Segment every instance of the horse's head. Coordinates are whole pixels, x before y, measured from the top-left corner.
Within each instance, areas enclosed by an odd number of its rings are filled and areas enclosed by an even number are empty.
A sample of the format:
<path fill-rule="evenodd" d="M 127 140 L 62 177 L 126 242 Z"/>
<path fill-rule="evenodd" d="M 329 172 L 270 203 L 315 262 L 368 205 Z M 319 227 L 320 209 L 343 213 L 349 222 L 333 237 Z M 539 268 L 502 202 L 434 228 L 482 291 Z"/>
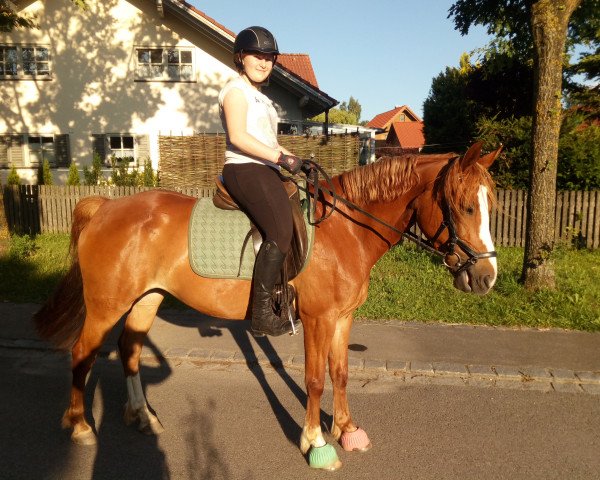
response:
<path fill-rule="evenodd" d="M 493 182 L 487 170 L 500 153 L 501 146 L 497 151 L 481 156 L 482 143 L 475 143 L 462 158 L 458 157 L 451 158 L 445 166 L 440 169 L 434 181 L 423 194 L 416 199 L 416 220 L 421 230 L 444 256 L 444 262 L 454 277 L 454 285 L 457 289 L 482 295 L 487 293 L 494 285 L 497 275 L 496 255 L 489 228 L 489 212 L 493 196 Z"/>

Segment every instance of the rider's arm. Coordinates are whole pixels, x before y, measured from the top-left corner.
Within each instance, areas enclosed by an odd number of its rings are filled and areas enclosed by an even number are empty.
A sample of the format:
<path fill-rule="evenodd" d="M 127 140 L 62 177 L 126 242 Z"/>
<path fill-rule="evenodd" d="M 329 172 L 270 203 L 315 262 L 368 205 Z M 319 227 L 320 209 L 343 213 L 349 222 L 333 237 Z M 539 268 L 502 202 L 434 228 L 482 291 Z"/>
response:
<path fill-rule="evenodd" d="M 226 95 L 223 100 L 223 105 L 229 138 L 231 143 L 240 150 L 245 153 L 252 156 L 275 163 L 277 162 L 281 151 L 288 152 L 280 146 L 276 150 L 266 145 L 247 132 L 246 124 L 247 112 L 247 102 L 242 92 L 238 89 L 232 88 Z"/>

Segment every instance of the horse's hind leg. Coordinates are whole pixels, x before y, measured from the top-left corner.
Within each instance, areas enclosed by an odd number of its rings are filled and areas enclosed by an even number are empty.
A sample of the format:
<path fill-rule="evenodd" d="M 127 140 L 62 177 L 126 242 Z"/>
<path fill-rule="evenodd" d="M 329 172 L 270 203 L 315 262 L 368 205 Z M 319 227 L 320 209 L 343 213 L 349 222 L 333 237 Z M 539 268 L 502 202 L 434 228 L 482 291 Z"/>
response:
<path fill-rule="evenodd" d="M 154 320 L 158 308 L 164 297 L 160 292 L 153 292 L 144 296 L 134 305 L 127 318 L 118 342 L 120 355 L 126 377 L 128 399 L 125 406 L 124 419 L 127 426 L 137 421 L 139 430 L 149 435 L 162 433 L 163 428 L 156 416 L 149 410 L 143 390 L 139 370 L 139 363 L 144 340 Z"/>
<path fill-rule="evenodd" d="M 368 436 L 363 429 L 357 428 L 352 420 L 347 398 L 348 364 L 348 343 L 352 320 L 352 315 L 338 319 L 329 354 L 329 371 L 333 387 L 333 417 L 332 434 L 341 444 L 346 451 L 367 451 L 371 446 Z"/>
<path fill-rule="evenodd" d="M 73 431 L 71 437 L 74 442 L 83 445 L 92 445 L 96 443 L 95 433 L 85 419 L 84 393 L 87 377 L 95 361 L 98 352 L 107 335 L 119 319 L 119 313 L 111 316 L 105 313 L 101 315 L 88 308 L 81 334 L 72 349 L 72 385 L 70 397 L 70 404 L 63 416 L 62 424 L 64 428 L 72 427 Z"/>

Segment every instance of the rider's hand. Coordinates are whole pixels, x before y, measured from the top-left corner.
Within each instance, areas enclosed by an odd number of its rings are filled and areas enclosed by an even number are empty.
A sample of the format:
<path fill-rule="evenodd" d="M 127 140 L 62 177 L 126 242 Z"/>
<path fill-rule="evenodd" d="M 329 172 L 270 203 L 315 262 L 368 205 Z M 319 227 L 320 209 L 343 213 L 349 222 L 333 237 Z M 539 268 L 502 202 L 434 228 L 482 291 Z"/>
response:
<path fill-rule="evenodd" d="M 299 157 L 292 155 L 287 155 L 281 152 L 276 163 L 288 171 L 292 174 L 296 174 L 299 172 L 302 165 L 302 161 Z"/>

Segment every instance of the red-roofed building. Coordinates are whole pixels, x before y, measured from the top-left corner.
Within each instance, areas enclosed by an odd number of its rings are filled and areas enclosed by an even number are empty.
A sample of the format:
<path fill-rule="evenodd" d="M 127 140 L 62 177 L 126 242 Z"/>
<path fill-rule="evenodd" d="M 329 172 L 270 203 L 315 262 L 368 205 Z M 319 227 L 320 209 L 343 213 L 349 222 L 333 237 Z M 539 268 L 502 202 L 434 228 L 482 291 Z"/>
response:
<path fill-rule="evenodd" d="M 425 143 L 425 138 L 423 132 L 423 121 L 408 122 L 404 122 L 394 122 L 388 134 L 386 141 L 386 147 L 401 147 L 404 152 L 413 151 L 420 151 Z"/>
<path fill-rule="evenodd" d="M 108 166 L 112 158 L 127 158 L 131 168 L 143 166 L 148 159 L 156 170 L 160 164 L 159 137 L 163 135 L 187 135 L 223 132 L 217 98 L 219 92 L 228 80 L 238 75 L 233 62 L 233 49 L 236 33 L 187 2 L 179 0 L 142 1 L 124 0 L 108 0 L 88 3 L 89 9 L 83 10 L 64 0 L 15 0 L 11 3 L 19 14 L 35 17 L 39 28 L 0 32 L 0 57 L 6 60 L 0 66 L 0 166 L 0 182 L 4 182 L 11 168 L 15 167 L 24 183 L 36 183 L 38 168 L 46 159 L 50 164 L 54 180 L 59 184 L 66 181 L 70 165 L 75 164 L 80 169 L 90 164 L 97 154 Z M 281 119 L 279 132 L 302 133 L 307 119 L 334 108 L 339 102 L 320 89 L 308 54 L 281 54 L 267 85 L 262 90 L 273 102 Z M 32 51 L 36 59 L 35 65 L 27 60 Z M 69 37 L 69 43 L 57 41 Z"/>
<path fill-rule="evenodd" d="M 422 122 L 421 118 L 416 115 L 406 104 L 402 106 L 397 106 L 393 109 L 382 113 L 375 116 L 372 120 L 368 122 L 366 126 L 370 128 L 376 128 L 382 130 L 382 133 L 377 134 L 375 137 L 376 140 L 386 140 L 390 131 L 392 124 L 396 122 Z"/>
<path fill-rule="evenodd" d="M 277 64 L 298 76 L 316 88 L 319 88 L 315 73 L 314 72 L 309 54 L 289 54 L 281 53 L 277 59 Z"/>

